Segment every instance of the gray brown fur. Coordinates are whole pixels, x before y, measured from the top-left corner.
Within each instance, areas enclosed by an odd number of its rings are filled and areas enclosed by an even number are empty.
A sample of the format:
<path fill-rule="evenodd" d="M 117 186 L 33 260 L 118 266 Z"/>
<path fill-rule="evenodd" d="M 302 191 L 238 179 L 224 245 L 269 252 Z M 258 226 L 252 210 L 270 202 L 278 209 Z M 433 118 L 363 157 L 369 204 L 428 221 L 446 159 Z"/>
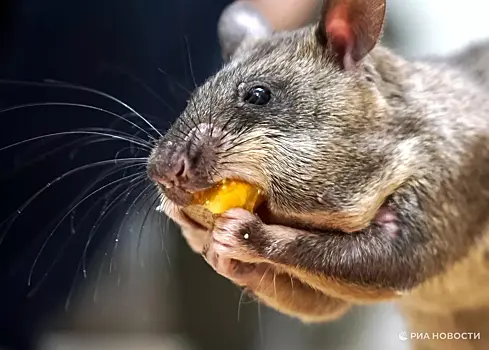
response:
<path fill-rule="evenodd" d="M 357 304 L 402 296 L 401 301 L 417 332 L 445 331 L 427 320 L 435 315 L 445 320 L 489 305 L 489 259 L 484 259 L 489 244 L 489 44 L 483 43 L 451 57 L 409 62 L 378 44 L 355 70 L 343 70 L 318 37 L 318 24 L 292 32 L 278 33 L 255 42 L 254 46 L 235 58 L 195 91 L 186 110 L 156 147 L 150 159 L 150 173 L 163 174 L 165 170 L 157 168 L 183 147 L 191 148 L 196 170 L 188 176 L 185 190 L 204 188 L 226 177 L 240 177 L 264 188 L 274 225 L 291 226 L 290 231 L 269 230 L 260 222 L 240 226 L 239 244 L 249 257 L 241 259 L 248 264 L 265 264 L 279 275 L 297 279 L 309 293 L 315 291 L 334 300 Z M 260 298 L 271 306 L 305 320 L 328 319 L 329 313 L 341 315 L 337 308 L 318 318 L 300 306 L 305 300 L 286 302 L 296 308 L 281 307 L 269 291 Z M 255 84 L 271 86 L 273 94 L 271 102 L 264 106 L 247 105 L 242 100 L 243 93 Z M 396 213 L 399 232 L 393 238 L 374 219 L 381 204 Z M 467 349 L 489 349 L 487 341 L 468 342 Z M 486 321 L 481 338 L 489 338 L 488 312 L 479 319 Z M 466 297 L 479 284 L 485 289 L 476 291 L 479 298 Z M 468 329 L 446 323 L 450 331 Z M 213 126 L 205 130 L 195 127 L 206 124 Z M 416 349 L 425 349 L 421 342 Z M 182 142 L 192 132 L 193 136 Z"/>

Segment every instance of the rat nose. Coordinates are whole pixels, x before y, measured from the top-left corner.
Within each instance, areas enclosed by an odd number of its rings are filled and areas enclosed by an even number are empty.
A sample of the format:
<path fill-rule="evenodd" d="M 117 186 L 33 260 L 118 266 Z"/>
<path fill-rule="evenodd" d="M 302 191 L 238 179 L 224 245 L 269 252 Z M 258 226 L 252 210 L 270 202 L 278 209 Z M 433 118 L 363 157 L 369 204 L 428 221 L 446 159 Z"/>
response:
<path fill-rule="evenodd" d="M 166 188 L 179 187 L 188 181 L 189 166 L 189 162 L 188 157 L 184 154 L 178 154 L 169 161 L 160 161 L 150 162 L 148 169 L 148 175 L 152 180 L 165 186 Z"/>
<path fill-rule="evenodd" d="M 212 126 L 204 123 L 198 125 L 189 133 L 185 139 L 180 139 L 181 130 L 172 130 L 161 140 L 153 150 L 149 158 L 147 171 L 150 179 L 162 185 L 167 189 L 173 188 L 189 192 L 199 191 L 207 188 L 213 185 L 215 179 L 213 177 L 216 160 L 216 146 L 221 140 L 221 134 L 217 131 L 210 133 Z M 178 139 L 171 132 L 179 134 Z"/>

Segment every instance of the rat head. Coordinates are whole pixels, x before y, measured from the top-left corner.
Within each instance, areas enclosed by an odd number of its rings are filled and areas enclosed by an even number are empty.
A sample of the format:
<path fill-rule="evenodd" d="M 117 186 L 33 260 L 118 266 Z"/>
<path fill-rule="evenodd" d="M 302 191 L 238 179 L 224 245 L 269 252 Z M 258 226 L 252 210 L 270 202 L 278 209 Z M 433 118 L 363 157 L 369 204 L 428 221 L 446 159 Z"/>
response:
<path fill-rule="evenodd" d="M 223 178 L 238 178 L 260 186 L 266 194 L 268 215 L 278 218 L 291 218 L 295 221 L 315 227 L 332 226 L 349 232 L 366 226 L 375 216 L 386 197 L 402 180 L 392 158 L 395 151 L 386 127 L 389 116 L 386 110 L 386 104 L 375 83 L 379 79 L 371 65 L 369 54 L 376 44 L 381 33 L 385 10 L 385 0 L 338 0 L 325 2 L 320 20 L 317 24 L 291 32 L 276 33 L 266 38 L 257 39 L 194 92 L 186 109 L 164 137 L 159 141 L 150 158 L 149 172 L 151 177 L 161 184 L 165 195 L 176 204 L 188 203 L 188 193 L 209 187 Z"/>

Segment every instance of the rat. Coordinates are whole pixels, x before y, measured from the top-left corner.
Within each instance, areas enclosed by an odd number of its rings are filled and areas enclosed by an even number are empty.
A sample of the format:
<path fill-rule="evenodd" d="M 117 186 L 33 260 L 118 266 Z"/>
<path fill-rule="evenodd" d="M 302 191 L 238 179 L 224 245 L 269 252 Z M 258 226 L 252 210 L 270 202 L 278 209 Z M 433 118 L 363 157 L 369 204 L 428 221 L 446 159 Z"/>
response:
<path fill-rule="evenodd" d="M 331 0 L 325 2 L 316 22 L 296 30 L 247 36 L 242 45 L 236 45 L 222 68 L 193 92 L 186 108 L 162 138 L 157 141 L 149 157 L 148 175 L 160 189 L 164 213 L 179 225 L 191 248 L 202 256 L 215 271 L 251 293 L 266 305 L 305 322 L 326 322 L 342 316 L 353 306 L 390 301 L 398 302 L 413 333 L 451 332 L 460 335 L 451 340 L 458 349 L 489 349 L 489 176 L 489 42 L 480 42 L 450 56 L 411 60 L 405 59 L 381 44 L 386 5 L 386 0 Z M 254 214 L 239 208 L 229 210 L 218 217 L 212 230 L 205 230 L 180 210 L 190 202 L 193 194 L 228 178 L 240 179 L 261 188 L 266 198 Z M 412 340 L 413 349 L 447 349 L 450 339 Z"/>

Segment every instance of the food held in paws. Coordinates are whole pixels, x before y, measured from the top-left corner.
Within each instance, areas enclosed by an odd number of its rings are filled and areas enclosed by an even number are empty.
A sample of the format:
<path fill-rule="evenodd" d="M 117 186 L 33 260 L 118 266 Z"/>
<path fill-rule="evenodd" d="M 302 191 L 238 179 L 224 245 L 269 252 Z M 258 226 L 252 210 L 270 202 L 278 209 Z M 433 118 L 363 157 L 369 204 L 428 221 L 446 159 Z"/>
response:
<path fill-rule="evenodd" d="M 195 194 L 193 203 L 183 209 L 186 215 L 199 224 L 207 228 L 212 228 L 214 222 L 215 216 L 223 213 L 232 208 L 241 208 L 253 212 L 263 200 L 262 191 L 257 187 L 245 182 L 234 180 L 223 180 L 222 182 L 207 190 Z"/>

